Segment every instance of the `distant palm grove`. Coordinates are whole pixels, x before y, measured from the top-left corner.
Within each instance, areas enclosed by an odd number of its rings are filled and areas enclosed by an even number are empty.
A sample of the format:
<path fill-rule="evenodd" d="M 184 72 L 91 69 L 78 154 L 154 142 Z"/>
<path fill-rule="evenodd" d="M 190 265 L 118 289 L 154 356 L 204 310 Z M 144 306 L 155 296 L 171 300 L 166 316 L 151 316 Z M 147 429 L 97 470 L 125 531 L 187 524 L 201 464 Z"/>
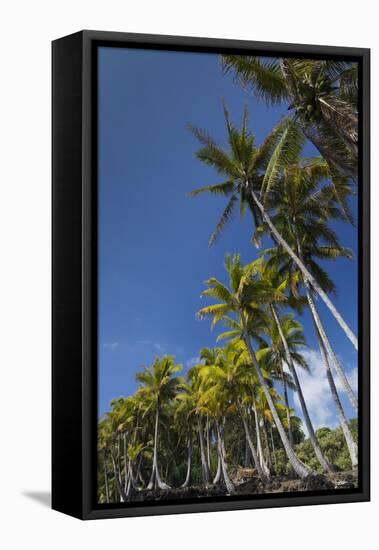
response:
<path fill-rule="evenodd" d="M 334 228 L 334 222 L 356 224 L 349 205 L 356 195 L 358 152 L 358 77 L 356 65 L 343 61 L 223 56 L 222 67 L 245 91 L 270 105 L 282 105 L 289 108 L 260 144 L 256 142 L 246 107 L 239 123 L 230 120 L 227 105 L 223 104 L 227 147 L 220 146 L 212 137 L 212 129 L 189 128 L 199 143 L 196 159 L 214 169 L 216 184 L 189 190 L 189 195 L 200 200 L 203 193 L 225 197 L 224 209 L 213 233 L 204 237 L 204 244 L 215 245 L 227 223 L 238 223 L 238 216 L 251 217 L 251 230 L 246 239 L 251 240 L 252 254 L 250 261 L 242 262 L 237 243 L 234 253 L 224 256 L 224 277 L 220 280 L 210 273 L 203 290 L 204 307 L 193 314 L 204 321 L 204 330 L 215 330 L 215 347 L 199 349 L 198 363 L 185 370 L 172 355 L 157 356 L 151 364 L 137 371 L 138 390 L 132 395 L 114 399 L 98 425 L 98 502 L 115 503 L 149 499 L 184 498 L 355 487 L 358 468 L 358 399 L 340 356 L 335 351 L 323 317 L 326 306 L 341 335 L 357 350 L 357 336 L 336 307 L 334 297 L 337 288 L 324 266 L 341 258 L 353 259 L 352 251 L 344 246 Z M 323 365 L 338 424 L 335 428 L 315 427 L 299 375 L 303 369 L 310 371 L 307 335 L 303 330 L 302 317 L 306 312 L 312 320 L 314 336 Z M 311 142 L 319 156 L 304 157 L 303 150 L 306 142 Z M 290 398 L 296 394 L 301 417 L 290 407 Z M 348 417 L 341 394 L 356 413 L 354 418 Z"/>

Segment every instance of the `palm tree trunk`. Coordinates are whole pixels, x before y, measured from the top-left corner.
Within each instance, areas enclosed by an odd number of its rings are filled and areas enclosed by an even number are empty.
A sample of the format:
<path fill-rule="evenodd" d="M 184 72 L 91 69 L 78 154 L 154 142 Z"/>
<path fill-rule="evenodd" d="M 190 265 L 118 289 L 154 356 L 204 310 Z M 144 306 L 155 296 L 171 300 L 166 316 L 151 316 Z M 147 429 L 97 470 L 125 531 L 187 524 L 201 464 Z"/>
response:
<path fill-rule="evenodd" d="M 128 484 L 128 477 L 127 458 L 127 452 L 126 437 L 126 433 L 124 433 L 123 436 L 123 442 L 124 462 L 124 488 L 125 492 Z"/>
<path fill-rule="evenodd" d="M 158 460 L 158 437 L 159 415 L 159 406 L 157 403 L 155 423 L 154 443 L 153 464 L 153 468 L 152 475 L 148 487 L 149 490 L 153 489 L 154 485 L 158 486 L 161 490 L 166 490 L 171 488 L 161 480 L 159 469 Z"/>
<path fill-rule="evenodd" d="M 266 463 L 269 471 L 271 474 L 272 465 L 272 461 L 271 452 L 269 444 L 267 429 L 266 421 L 267 420 L 263 419 L 262 431 L 264 442 L 265 447 L 267 452 L 266 453 Z"/>
<path fill-rule="evenodd" d="M 104 477 L 105 493 L 106 503 L 109 503 L 109 492 L 108 479 L 108 475 L 106 463 L 106 453 L 105 448 L 103 452 L 104 470 Z"/>
<path fill-rule="evenodd" d="M 266 478 L 270 477 L 270 472 L 265 461 L 262 445 L 260 431 L 260 425 L 257 410 L 255 404 L 253 407 L 255 422 L 256 431 L 257 443 L 258 455 L 260 464 Z"/>
<path fill-rule="evenodd" d="M 306 293 L 308 302 L 318 333 L 322 340 L 325 349 L 331 360 L 337 375 L 348 397 L 350 402 L 356 413 L 358 413 L 358 404 L 357 399 L 333 350 L 325 331 L 315 303 L 311 295 L 309 284 L 306 280 L 305 283 Z"/>
<path fill-rule="evenodd" d="M 358 465 L 358 453 L 357 446 L 350 431 L 347 419 L 344 412 L 333 377 L 330 367 L 326 351 L 326 350 L 315 325 L 320 350 L 326 370 L 327 378 L 331 392 L 337 411 L 341 426 L 348 449 L 352 464 L 352 468 L 356 469 Z"/>
<path fill-rule="evenodd" d="M 115 455 L 115 451 L 111 453 L 112 461 L 114 473 L 116 484 L 120 499 L 121 503 L 126 501 L 126 495 L 123 486 L 121 478 L 121 474 L 117 464 L 117 459 Z"/>
<path fill-rule="evenodd" d="M 209 421 L 209 417 L 207 414 L 206 421 L 206 441 L 207 457 L 207 461 L 209 470 L 211 470 L 210 451 L 210 430 Z"/>
<path fill-rule="evenodd" d="M 226 488 L 229 494 L 234 494 L 235 490 L 234 486 L 228 474 L 227 470 L 226 457 L 225 448 L 222 436 L 220 426 L 216 420 L 216 428 L 218 436 L 218 451 L 220 460 L 221 468 L 222 473 Z"/>
<path fill-rule="evenodd" d="M 276 456 L 276 452 L 274 440 L 272 426 L 270 423 L 270 437 L 271 441 L 272 453 L 274 461 L 274 465 L 276 468 L 277 463 Z"/>
<path fill-rule="evenodd" d="M 335 355 L 325 331 L 322 323 L 315 303 L 312 297 L 310 285 L 308 280 L 304 279 L 304 283 L 306 291 L 307 300 L 310 308 L 314 324 L 316 325 L 318 334 L 321 338 L 324 346 L 331 360 L 342 385 L 356 413 L 358 412 L 358 402 L 341 366 Z M 296 238 L 296 244 L 298 253 L 301 259 L 302 257 L 302 252 L 295 226 L 294 231 Z"/>
<path fill-rule="evenodd" d="M 285 403 L 288 428 L 288 436 L 291 447 L 294 447 L 293 437 L 291 423 L 291 419 L 289 401 L 288 395 L 287 384 L 285 378 L 282 364 L 280 363 L 280 370 L 283 388 Z"/>
<path fill-rule="evenodd" d="M 246 420 L 240 407 L 238 408 L 245 432 L 246 440 L 248 444 L 251 454 L 253 458 L 254 465 L 261 480 L 265 482 L 267 481 L 267 473 L 263 469 L 261 465 L 255 448 L 252 440 Z"/>
<path fill-rule="evenodd" d="M 244 468 L 249 468 L 250 464 L 251 464 L 250 455 L 251 455 L 250 446 L 246 434 L 245 437 L 245 453 L 244 464 Z"/>
<path fill-rule="evenodd" d="M 214 478 L 212 483 L 215 485 L 216 484 L 220 481 L 221 475 L 221 465 L 220 456 L 218 452 L 217 453 L 217 469 L 216 474 Z M 217 451 L 218 449 L 218 435 L 217 437 Z"/>
<path fill-rule="evenodd" d="M 144 480 L 141 472 L 142 462 L 142 452 L 140 458 L 140 460 L 139 458 L 136 475 L 136 479 L 139 480 L 139 481 L 143 488 L 144 485 L 145 487 L 145 480 Z"/>
<path fill-rule="evenodd" d="M 181 487 L 184 488 L 188 486 L 190 481 L 191 473 L 192 452 L 192 437 L 190 433 L 189 433 L 188 437 L 187 446 L 187 453 L 188 451 L 187 460 L 187 471 L 186 478 L 184 482 Z"/>
<path fill-rule="evenodd" d="M 324 456 L 321 449 L 316 436 L 314 430 L 308 411 L 302 390 L 295 366 L 291 356 L 287 341 L 282 330 L 281 324 L 278 317 L 274 303 L 271 306 L 271 311 L 279 333 L 285 352 L 288 365 L 295 384 L 300 403 L 303 416 L 307 429 L 310 440 L 318 460 L 325 471 L 334 471 L 333 467 Z"/>
<path fill-rule="evenodd" d="M 356 350 L 358 347 L 357 337 L 349 327 L 332 302 L 308 270 L 301 259 L 298 257 L 289 245 L 277 230 L 268 214 L 250 185 L 247 181 L 245 187 L 249 190 L 254 202 L 260 211 L 263 219 L 269 228 L 273 238 L 279 245 L 283 247 L 302 272 L 304 279 L 310 283 L 329 309 L 336 320 L 352 343 Z"/>
<path fill-rule="evenodd" d="M 300 478 L 304 478 L 311 474 L 311 470 L 297 458 L 292 447 L 291 446 L 284 429 L 277 412 L 275 406 L 264 378 L 252 347 L 248 333 L 244 312 L 241 312 L 241 317 L 243 325 L 243 337 L 258 377 L 259 382 L 262 387 L 264 393 L 276 426 L 278 430 L 282 442 L 289 461 L 295 472 Z"/>
<path fill-rule="evenodd" d="M 197 419 L 198 431 L 200 446 L 201 459 L 202 469 L 203 481 L 206 486 L 211 483 L 211 476 L 210 472 L 206 458 L 203 428 L 200 414 Z"/>

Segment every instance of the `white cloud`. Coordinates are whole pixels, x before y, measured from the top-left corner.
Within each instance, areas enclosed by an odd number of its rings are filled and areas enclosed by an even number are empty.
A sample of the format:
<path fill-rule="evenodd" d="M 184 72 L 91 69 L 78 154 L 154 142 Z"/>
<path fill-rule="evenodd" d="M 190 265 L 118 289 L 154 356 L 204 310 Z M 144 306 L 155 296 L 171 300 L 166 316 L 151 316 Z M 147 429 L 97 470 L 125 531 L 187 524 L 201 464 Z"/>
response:
<path fill-rule="evenodd" d="M 138 345 L 146 346 L 150 346 L 154 348 L 156 350 L 160 352 L 164 352 L 164 348 L 160 342 L 155 342 L 151 340 L 137 340 L 136 343 Z"/>
<path fill-rule="evenodd" d="M 312 350 L 305 349 L 302 353 L 308 363 L 310 368 L 310 373 L 299 367 L 296 368 L 307 406 L 314 428 L 317 429 L 323 426 L 328 426 L 332 428 L 339 424 L 326 375 L 326 370 L 319 352 Z M 357 385 L 357 367 L 349 370 L 345 370 L 346 375 L 354 391 L 356 391 Z M 294 393 L 294 402 L 297 414 L 302 417 L 300 402 L 297 393 Z M 337 389 L 341 398 L 343 393 L 342 386 L 338 378 L 332 370 Z M 304 430 L 306 429 L 303 423 Z"/>
<path fill-rule="evenodd" d="M 196 356 L 194 357 L 192 357 L 185 362 L 185 365 L 187 369 L 188 369 L 199 363 L 200 363 L 200 357 Z"/>
<path fill-rule="evenodd" d="M 112 342 L 105 342 L 103 345 L 104 348 L 107 349 L 108 349 L 113 352 L 114 351 L 118 348 L 119 344 L 119 342 L 114 341 Z"/>

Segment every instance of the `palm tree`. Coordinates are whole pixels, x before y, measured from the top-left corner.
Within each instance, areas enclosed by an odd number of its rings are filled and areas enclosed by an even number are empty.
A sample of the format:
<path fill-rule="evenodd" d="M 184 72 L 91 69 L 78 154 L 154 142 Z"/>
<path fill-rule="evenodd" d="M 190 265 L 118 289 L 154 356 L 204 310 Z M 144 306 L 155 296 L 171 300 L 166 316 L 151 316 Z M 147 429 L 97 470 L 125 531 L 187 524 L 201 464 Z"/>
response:
<path fill-rule="evenodd" d="M 247 418 L 247 411 L 253 400 L 252 396 L 254 385 L 258 383 L 256 377 L 252 375 L 251 368 L 251 362 L 248 356 L 247 351 L 242 341 L 236 343 L 232 343 L 227 345 L 224 349 L 220 350 L 215 362 L 213 365 L 205 366 L 201 368 L 200 375 L 205 379 L 207 384 L 212 384 L 220 394 L 225 395 L 235 406 L 244 428 L 245 434 L 257 473 L 262 480 L 266 481 L 269 472 L 264 470 L 260 462 L 249 430 Z"/>
<path fill-rule="evenodd" d="M 202 406 L 202 397 L 201 376 L 200 378 L 199 373 L 202 363 L 194 366 L 188 371 L 187 375 L 189 380 L 188 392 L 189 391 L 194 404 L 194 412 L 196 419 L 198 435 L 199 438 L 200 452 L 202 473 L 203 481 L 206 487 L 211 483 L 211 476 L 210 467 L 206 455 L 204 437 L 203 424 L 204 410 Z"/>
<path fill-rule="evenodd" d="M 310 140 L 329 164 L 333 171 L 339 170 L 342 174 L 353 178 L 357 178 L 358 156 L 358 65 L 354 63 L 325 60 L 314 60 L 282 58 L 265 58 L 250 56 L 223 55 L 224 72 L 233 72 L 236 80 L 245 88 L 252 91 L 255 96 L 269 104 L 287 104 L 289 109 L 293 113 L 291 118 L 299 125 L 305 137 Z"/>
<path fill-rule="evenodd" d="M 254 395 L 254 401 L 253 410 L 256 424 L 257 444 L 261 463 L 267 464 L 267 467 L 272 468 L 272 459 L 269 447 L 268 436 L 266 428 L 267 422 L 271 427 L 271 435 L 272 433 L 272 427 L 275 423 L 268 403 L 262 387 L 256 385 Z M 283 399 L 275 389 L 267 372 L 267 382 L 269 386 L 269 391 L 279 417 L 283 425 L 284 429 L 288 430 L 289 426 L 288 417 L 288 408 L 280 402 Z M 264 362 L 260 361 L 262 370 L 264 373 Z M 266 450 L 266 457 L 263 448 L 265 444 Z M 291 425 L 293 421 L 293 418 L 291 414 Z M 258 359 L 259 352 L 257 352 L 257 357 Z"/>
<path fill-rule="evenodd" d="M 231 218 L 234 208 L 239 200 L 241 216 L 249 206 L 256 228 L 267 229 L 275 243 L 286 251 L 301 272 L 303 277 L 319 295 L 356 349 L 358 345 L 356 336 L 347 324 L 323 288 L 296 252 L 285 239 L 274 223 L 266 207 L 267 199 L 273 190 L 278 188 L 278 182 L 282 180 L 283 172 L 298 161 L 303 142 L 298 126 L 289 119 L 282 121 L 271 132 L 260 147 L 255 146 L 254 137 L 247 131 L 247 110 L 244 111 L 241 131 L 237 130 L 230 121 L 226 107 L 224 111 L 227 130 L 229 150 L 223 149 L 205 132 L 197 128 L 190 127 L 202 146 L 196 153 L 198 159 L 212 167 L 227 179 L 223 182 L 194 190 L 190 195 L 195 196 L 205 192 L 228 197 L 228 202 L 210 239 L 211 246 Z M 338 198 L 337 184 L 333 189 Z M 330 173 L 325 165 L 324 172 Z"/>
<path fill-rule="evenodd" d="M 267 333 L 270 338 L 270 343 L 265 347 L 258 350 L 257 355 L 257 359 L 265 366 L 266 370 L 270 373 L 272 378 L 280 379 L 283 389 L 284 400 L 287 412 L 288 437 L 292 447 L 293 445 L 293 436 L 291 426 L 291 412 L 289 402 L 288 389 L 296 389 L 291 375 L 283 369 L 287 361 L 285 350 L 275 321 L 268 322 Z M 282 328 L 286 331 L 289 338 L 288 344 L 292 349 L 292 353 L 296 353 L 293 348 L 297 345 L 297 341 L 296 334 L 290 336 L 290 331 L 294 329 L 294 325 L 291 327 L 292 322 L 298 325 L 291 316 L 287 315 L 282 320 Z M 297 354 L 299 359 L 305 365 L 300 354 Z M 299 335 L 301 340 L 303 335 Z"/>
<path fill-rule="evenodd" d="M 125 488 L 125 482 L 123 484 L 121 464 L 121 436 L 124 430 L 125 421 L 124 398 L 119 398 L 111 401 L 111 410 L 105 414 L 105 421 L 107 425 L 107 429 L 110 436 L 110 452 L 112 463 L 114 478 L 119 498 L 121 502 L 125 502 L 127 499 Z"/>
<path fill-rule="evenodd" d="M 156 357 L 151 367 L 144 367 L 143 372 L 136 374 L 136 380 L 141 383 L 140 394 L 146 398 L 149 404 L 147 410 L 152 409 L 155 413 L 154 441 L 153 462 L 153 466 L 148 488 L 151 489 L 156 485 L 161 489 L 169 489 L 170 487 L 161 479 L 159 467 L 158 452 L 160 413 L 163 405 L 170 402 L 175 396 L 178 387 L 181 381 L 175 374 L 182 369 L 181 365 L 175 364 L 174 357 L 165 355 L 162 358 Z"/>
<path fill-rule="evenodd" d="M 270 199 L 273 204 L 278 206 L 274 219 L 277 225 L 302 258 L 326 292 L 335 292 L 335 286 L 325 270 L 317 263 L 317 259 L 328 260 L 334 260 L 341 257 L 352 258 L 351 251 L 340 245 L 337 236 L 327 224 L 330 219 L 339 219 L 348 213 L 347 205 L 342 205 L 343 210 L 341 213 L 341 205 L 337 203 L 329 184 L 322 187 L 318 186 L 319 174 L 313 172 L 313 165 L 292 167 L 282 182 L 280 196 L 278 191 L 274 191 Z M 335 354 L 322 322 L 313 296 L 314 290 L 312 285 L 305 279 L 300 277 L 296 278 L 297 284 L 302 281 L 304 285 L 307 302 L 311 313 L 320 350 L 326 370 L 330 388 L 350 454 L 353 466 L 357 465 L 357 448 L 352 436 L 336 387 L 329 365 L 329 357 L 353 408 L 358 411 L 357 399 Z M 276 268 L 281 273 L 291 273 L 293 280 L 296 267 L 291 259 L 282 248 L 267 250 Z M 344 192 L 345 196 L 350 192 L 348 187 Z M 291 288 L 297 293 L 295 283 Z"/>
<path fill-rule="evenodd" d="M 292 377 L 293 383 L 298 395 L 305 423 L 308 431 L 309 437 L 317 458 L 324 470 L 329 471 L 334 469 L 325 457 L 317 440 L 297 373 L 296 366 L 308 370 L 309 368 L 299 349 L 304 348 L 306 344 L 300 323 L 288 314 L 281 317 L 277 309 L 277 305 L 273 302 L 269 306 L 272 317 L 272 321 L 266 326 L 271 342 L 271 347 L 261 349 L 260 353 L 268 355 L 270 360 L 277 364 L 280 375 L 284 376 L 283 364 L 287 364 Z M 257 271 L 260 277 L 275 288 L 282 291 L 286 288 L 294 289 L 297 279 L 296 274 L 292 271 L 285 273 L 281 270 L 278 274 L 276 265 L 265 263 L 263 256 L 251 264 Z M 283 385 L 290 433 L 290 442 L 293 442 L 286 385 L 286 381 L 283 376 Z M 290 305 L 298 309 L 302 307 L 300 297 L 296 294 L 290 298 Z"/>
<path fill-rule="evenodd" d="M 242 323 L 243 333 L 243 339 L 255 369 L 259 383 L 262 387 L 288 458 L 295 472 L 302 478 L 308 476 L 311 472 L 296 456 L 291 446 L 277 412 L 266 381 L 256 357 L 248 331 L 248 320 L 251 308 L 250 304 L 268 303 L 279 300 L 285 300 L 285 295 L 278 291 L 274 291 L 264 282 L 252 277 L 250 266 L 242 267 L 239 255 L 231 257 L 226 256 L 225 267 L 229 276 L 230 289 L 213 277 L 206 281 L 207 289 L 201 294 L 217 299 L 219 303 L 202 308 L 198 313 L 200 317 L 213 317 L 212 326 L 229 314 L 234 313 Z"/>
<path fill-rule="evenodd" d="M 180 425 L 184 425 L 184 431 L 186 435 L 187 443 L 187 471 L 185 480 L 181 486 L 183 489 L 189 485 L 191 478 L 191 474 L 193 450 L 193 445 L 192 436 L 195 413 L 197 404 L 196 402 L 197 392 L 194 388 L 193 384 L 184 381 L 178 388 L 179 392 L 175 397 L 175 415 Z"/>
<path fill-rule="evenodd" d="M 321 165 L 311 160 L 308 164 L 291 167 L 284 175 L 280 187 L 271 193 L 270 202 L 275 211 L 273 218 L 275 224 L 284 235 L 287 241 L 302 259 L 325 292 L 336 293 L 335 285 L 326 272 L 322 269 L 317 260 L 335 260 L 339 258 L 352 258 L 352 252 L 340 244 L 336 235 L 329 225 L 329 220 L 340 220 L 348 217 L 352 221 L 352 217 L 349 211 L 347 200 L 351 193 L 350 185 L 343 181 L 339 182 L 338 201 L 334 192 L 334 184 L 328 183 L 319 186 L 325 175 Z M 303 278 L 304 285 L 306 289 L 307 300 L 323 344 L 354 410 L 358 412 L 358 404 L 357 399 L 347 379 L 328 338 L 312 296 L 315 287 L 308 280 Z M 281 250 L 283 259 L 287 262 L 287 272 L 295 273 L 297 267 L 285 251 Z"/>
<path fill-rule="evenodd" d="M 108 503 L 110 502 L 110 497 L 108 475 L 109 477 L 107 466 L 107 446 L 108 446 L 111 434 L 110 435 L 109 425 L 104 418 L 99 422 L 98 429 L 98 451 L 99 455 L 102 452 L 104 484 L 105 502 Z"/>
<path fill-rule="evenodd" d="M 228 472 L 227 459 L 224 438 L 224 427 L 226 415 L 233 411 L 233 407 L 229 400 L 227 391 L 222 391 L 218 385 L 214 383 L 214 379 L 209 375 L 210 371 L 215 372 L 217 369 L 216 365 L 211 366 L 202 366 L 199 374 L 202 380 L 201 389 L 200 407 L 203 412 L 212 417 L 215 425 L 217 444 L 217 450 L 219 469 L 219 477 L 216 475 L 214 483 L 217 483 L 219 478 L 222 478 L 229 494 L 234 494 L 235 490 L 234 485 L 231 480 Z"/>

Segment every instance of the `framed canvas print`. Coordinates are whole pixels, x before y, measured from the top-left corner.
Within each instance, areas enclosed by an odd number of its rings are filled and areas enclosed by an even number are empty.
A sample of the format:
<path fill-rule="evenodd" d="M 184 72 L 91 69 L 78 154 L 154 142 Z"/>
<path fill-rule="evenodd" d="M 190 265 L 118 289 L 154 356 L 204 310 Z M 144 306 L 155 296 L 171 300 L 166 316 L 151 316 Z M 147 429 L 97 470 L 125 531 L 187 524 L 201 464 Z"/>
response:
<path fill-rule="evenodd" d="M 364 501 L 369 498 L 369 50 L 364 49 L 84 31 L 53 41 L 53 483 L 53 508 L 82 519 Z"/>

